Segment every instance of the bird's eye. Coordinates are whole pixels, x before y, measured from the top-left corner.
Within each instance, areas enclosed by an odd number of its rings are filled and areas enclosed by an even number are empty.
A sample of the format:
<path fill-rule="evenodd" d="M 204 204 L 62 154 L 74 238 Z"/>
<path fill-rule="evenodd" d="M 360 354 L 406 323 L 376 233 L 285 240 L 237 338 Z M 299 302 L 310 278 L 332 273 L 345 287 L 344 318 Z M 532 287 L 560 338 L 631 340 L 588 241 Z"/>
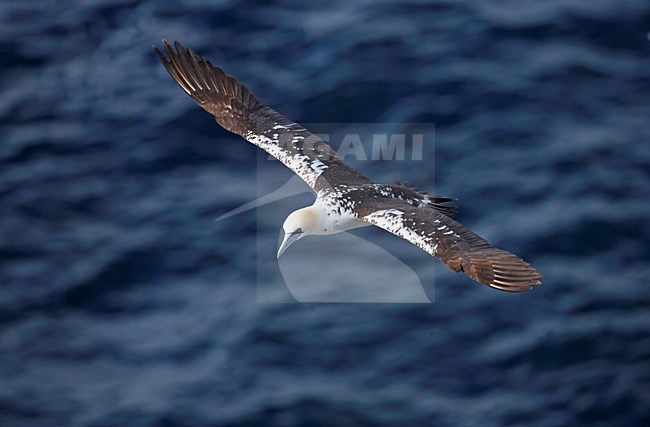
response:
<path fill-rule="evenodd" d="M 298 235 L 303 233 L 302 229 L 300 228 L 299 228 L 289 234 L 294 235 Z"/>

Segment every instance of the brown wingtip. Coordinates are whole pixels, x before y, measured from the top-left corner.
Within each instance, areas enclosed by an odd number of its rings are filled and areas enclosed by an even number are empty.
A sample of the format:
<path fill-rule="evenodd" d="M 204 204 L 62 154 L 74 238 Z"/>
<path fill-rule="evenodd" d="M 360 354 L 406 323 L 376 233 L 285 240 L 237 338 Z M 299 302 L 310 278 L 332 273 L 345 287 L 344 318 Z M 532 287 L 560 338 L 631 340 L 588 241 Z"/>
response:
<path fill-rule="evenodd" d="M 158 47 L 158 46 L 154 44 L 152 47 L 158 58 L 162 61 L 166 60 L 166 59 L 161 51 Z M 164 47 L 167 43 L 166 39 L 162 39 L 162 43 Z"/>
<path fill-rule="evenodd" d="M 156 55 L 160 61 L 164 63 L 166 60 L 163 54 L 158 48 L 157 46 L 153 45 L 152 47 Z"/>
<path fill-rule="evenodd" d="M 172 52 L 171 47 L 167 40 L 166 39 L 162 39 L 162 44 L 164 49 L 171 59 L 171 53 L 169 52 Z M 154 49 L 158 55 L 159 59 L 161 57 L 166 59 L 164 55 L 160 49 L 158 49 L 158 47 L 154 45 Z"/>
<path fill-rule="evenodd" d="M 174 40 L 173 45 L 163 39 L 162 43 L 164 51 L 154 48 L 156 54 L 165 68 L 178 85 L 203 108 L 215 116 L 218 123 L 226 129 L 243 136 L 246 130 L 245 117 L 265 106 L 244 86 L 233 77 L 214 65 L 206 57 L 200 57 L 192 50 L 182 46 L 180 42 Z"/>
<path fill-rule="evenodd" d="M 493 247 L 487 247 L 479 250 L 470 252 L 462 261 L 461 268 L 468 276 L 480 283 L 502 291 L 515 292 L 520 292 L 530 290 L 535 286 L 539 286 L 543 277 L 537 270 L 524 260 L 509 252 Z"/>
<path fill-rule="evenodd" d="M 485 283 L 489 286 L 499 290 L 511 292 L 521 292 L 531 290 L 535 287 L 541 285 L 541 279 L 544 277 L 531 266 L 529 264 L 527 272 L 523 270 L 512 272 L 494 272 L 494 276 L 490 283 Z"/>
<path fill-rule="evenodd" d="M 538 280 L 533 282 L 528 282 L 525 284 L 516 285 L 512 284 L 507 285 L 500 285 L 502 284 L 492 282 L 487 284 L 490 287 L 501 291 L 517 293 L 519 292 L 523 292 L 531 290 L 535 287 L 541 285 L 541 281 Z"/>

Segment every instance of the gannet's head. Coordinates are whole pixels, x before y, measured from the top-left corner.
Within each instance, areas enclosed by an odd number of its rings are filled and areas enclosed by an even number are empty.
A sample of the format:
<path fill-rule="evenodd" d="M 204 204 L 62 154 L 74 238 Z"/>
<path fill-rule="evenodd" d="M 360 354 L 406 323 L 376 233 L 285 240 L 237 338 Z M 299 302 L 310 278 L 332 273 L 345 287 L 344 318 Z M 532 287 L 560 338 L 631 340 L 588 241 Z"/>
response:
<path fill-rule="evenodd" d="M 283 238 L 278 250 L 277 257 L 278 259 L 290 245 L 301 238 L 311 234 L 314 232 L 318 223 L 318 214 L 316 210 L 312 205 L 292 212 L 286 219 L 283 225 Z"/>

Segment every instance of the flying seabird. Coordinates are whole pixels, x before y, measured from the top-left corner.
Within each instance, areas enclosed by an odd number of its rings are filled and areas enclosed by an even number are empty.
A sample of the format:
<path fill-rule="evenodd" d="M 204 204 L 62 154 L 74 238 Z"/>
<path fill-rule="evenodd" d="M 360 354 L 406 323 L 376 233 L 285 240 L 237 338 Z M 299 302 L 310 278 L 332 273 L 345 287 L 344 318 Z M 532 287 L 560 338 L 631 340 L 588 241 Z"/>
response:
<path fill-rule="evenodd" d="M 453 219 L 455 208 L 447 204 L 455 199 L 430 195 L 398 182 L 391 185 L 377 184 L 344 163 L 334 149 L 311 132 L 260 102 L 252 92 L 230 75 L 176 42 L 175 49 L 163 39 L 165 54 L 155 47 L 155 52 L 168 72 L 183 90 L 203 108 L 214 116 L 217 122 L 225 129 L 239 135 L 264 150 L 283 163 L 307 183 L 315 193 L 316 199 L 313 205 L 296 210 L 287 217 L 283 225 L 284 235 L 277 254 L 278 258 L 293 243 L 306 236 L 333 234 L 368 225 L 375 225 L 412 243 L 438 259 L 455 272 L 461 272 L 478 282 L 503 291 L 523 291 L 541 283 L 542 275 L 522 259 L 507 251 L 493 247 L 485 240 Z"/>

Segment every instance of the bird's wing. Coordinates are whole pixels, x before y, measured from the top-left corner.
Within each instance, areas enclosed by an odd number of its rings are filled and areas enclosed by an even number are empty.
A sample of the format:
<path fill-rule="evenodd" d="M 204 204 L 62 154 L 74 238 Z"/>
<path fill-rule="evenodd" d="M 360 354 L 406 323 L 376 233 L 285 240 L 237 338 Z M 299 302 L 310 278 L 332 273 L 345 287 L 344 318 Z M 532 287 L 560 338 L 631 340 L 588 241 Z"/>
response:
<path fill-rule="evenodd" d="M 364 184 L 370 183 L 369 179 L 343 163 L 334 149 L 317 136 L 260 102 L 250 90 L 205 58 L 200 58 L 191 50 L 183 47 L 176 41 L 174 50 L 164 39 L 163 44 L 166 55 L 154 46 L 155 52 L 169 73 L 184 91 L 206 110 L 215 116 L 217 122 L 226 129 L 241 136 L 269 153 L 288 167 L 299 176 L 316 192 L 343 183 L 347 185 Z"/>
<path fill-rule="evenodd" d="M 440 211 L 414 207 L 401 200 L 385 198 L 380 198 L 373 202 L 361 204 L 353 209 L 357 218 L 386 230 L 414 244 L 439 259 L 450 269 L 457 272 L 461 271 L 478 282 L 500 290 L 517 292 L 527 290 L 535 285 L 539 285 L 542 275 L 522 259 L 509 252 L 493 247 L 484 239 Z"/>

